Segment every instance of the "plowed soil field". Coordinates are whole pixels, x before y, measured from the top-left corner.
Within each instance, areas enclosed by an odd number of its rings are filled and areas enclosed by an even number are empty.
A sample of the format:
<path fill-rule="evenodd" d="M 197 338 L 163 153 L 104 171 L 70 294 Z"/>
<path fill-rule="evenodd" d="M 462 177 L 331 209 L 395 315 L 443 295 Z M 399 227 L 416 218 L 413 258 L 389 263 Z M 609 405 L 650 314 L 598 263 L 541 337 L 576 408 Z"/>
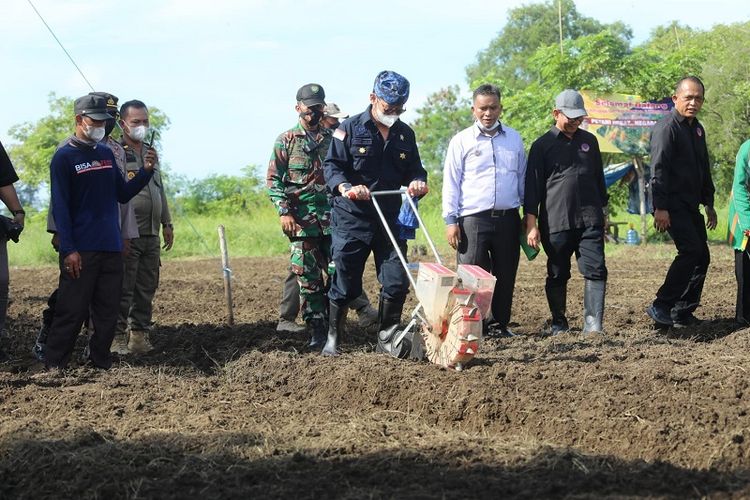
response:
<path fill-rule="evenodd" d="M 306 349 L 306 336 L 276 334 L 277 304 L 287 267 L 283 258 L 233 260 L 236 326 L 227 327 L 220 263 L 214 260 L 166 262 L 155 304 L 154 351 L 144 356 L 124 356 L 107 372 L 74 364 L 62 379 L 32 378 L 30 352 L 47 296 L 55 286 L 57 269 L 12 269 L 8 349 L 15 359 L 0 366 L 0 498 L 504 498 L 694 498 L 750 498 L 750 330 L 737 328 L 733 323 L 735 286 L 731 251 L 723 246 L 712 246 L 713 259 L 699 315 L 705 323 L 687 330 L 656 331 L 643 311 L 660 285 L 673 254 L 670 245 L 655 245 L 644 248 L 621 248 L 607 260 L 610 273 L 604 335 L 582 336 L 580 330 L 552 338 L 540 334 L 548 313 L 543 290 L 546 257 L 520 264 L 514 306 L 515 338 L 485 341 L 476 359 L 461 373 L 428 364 L 395 360 L 373 352 L 374 335 L 358 329 L 352 315 L 340 358 L 324 358 Z M 571 279 L 568 303 L 570 325 L 582 324 L 582 279 Z M 375 280 L 371 269 L 366 276 L 371 297 L 377 297 Z"/>

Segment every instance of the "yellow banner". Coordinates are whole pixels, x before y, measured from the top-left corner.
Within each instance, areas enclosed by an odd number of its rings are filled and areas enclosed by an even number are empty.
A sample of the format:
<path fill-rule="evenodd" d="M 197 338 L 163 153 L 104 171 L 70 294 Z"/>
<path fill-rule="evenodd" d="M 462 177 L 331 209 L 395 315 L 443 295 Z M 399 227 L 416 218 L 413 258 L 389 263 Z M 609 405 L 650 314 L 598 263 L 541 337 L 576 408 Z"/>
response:
<path fill-rule="evenodd" d="M 659 101 L 643 101 L 638 95 L 614 94 L 598 94 L 593 91 L 580 91 L 584 99 L 584 104 L 588 115 L 584 120 L 582 127 L 592 133 L 596 135 L 602 152 L 617 153 L 624 153 L 631 156 L 647 156 L 649 149 L 650 130 L 657 121 L 670 112 L 673 105 L 671 98 L 666 98 Z"/>

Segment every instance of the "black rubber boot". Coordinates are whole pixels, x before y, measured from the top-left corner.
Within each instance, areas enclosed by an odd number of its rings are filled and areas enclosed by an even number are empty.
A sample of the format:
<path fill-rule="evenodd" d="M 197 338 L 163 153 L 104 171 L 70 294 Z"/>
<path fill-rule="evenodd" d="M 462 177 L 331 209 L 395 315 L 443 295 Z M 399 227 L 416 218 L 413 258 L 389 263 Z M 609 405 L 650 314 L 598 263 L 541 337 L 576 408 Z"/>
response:
<path fill-rule="evenodd" d="M 583 333 L 598 332 L 603 332 L 603 320 L 605 299 L 606 281 L 600 280 L 585 280 L 584 295 L 584 322 Z"/>
<path fill-rule="evenodd" d="M 404 359 L 409 356 L 411 349 L 411 339 L 406 337 L 399 328 L 403 306 L 403 301 L 395 301 L 381 297 L 379 312 L 379 318 L 378 339 L 375 352 L 386 353 L 399 358 Z"/>
<path fill-rule="evenodd" d="M 329 324 L 327 338 L 321 354 L 327 356 L 338 356 L 339 354 L 337 349 L 339 336 L 343 331 L 343 324 L 347 314 L 348 308 L 345 306 L 340 306 L 330 301 L 329 308 Z"/>
<path fill-rule="evenodd" d="M 381 297 L 379 304 L 378 319 L 378 331 L 382 331 L 387 329 L 394 325 L 398 325 L 400 324 L 404 301 L 396 301 Z"/>
<path fill-rule="evenodd" d="M 326 321 L 320 317 L 315 319 L 312 319 L 307 322 L 307 326 L 311 336 L 311 339 L 309 343 L 309 347 L 314 350 L 317 350 L 322 348 L 326 342 L 327 331 L 326 326 Z"/>
<path fill-rule="evenodd" d="M 552 321 L 550 327 L 550 334 L 555 335 L 569 331 L 569 327 L 566 315 L 567 287 L 563 286 L 564 287 L 550 287 L 545 289 L 549 307 L 552 315 Z"/>

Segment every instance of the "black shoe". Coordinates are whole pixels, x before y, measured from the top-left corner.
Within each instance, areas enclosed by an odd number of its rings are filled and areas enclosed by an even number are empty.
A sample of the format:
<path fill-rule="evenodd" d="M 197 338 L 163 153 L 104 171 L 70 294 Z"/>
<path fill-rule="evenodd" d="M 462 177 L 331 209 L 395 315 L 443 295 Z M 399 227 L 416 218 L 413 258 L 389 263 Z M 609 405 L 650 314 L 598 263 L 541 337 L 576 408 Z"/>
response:
<path fill-rule="evenodd" d="M 555 336 L 566 333 L 570 331 L 569 325 L 565 319 L 564 321 L 560 322 L 561 321 L 555 322 L 550 322 L 549 329 L 549 333 L 551 336 Z"/>
<path fill-rule="evenodd" d="M 495 324 L 491 325 L 487 328 L 486 337 L 491 338 L 512 338 L 517 336 L 506 326 L 502 326 Z"/>
<path fill-rule="evenodd" d="M 703 322 L 691 313 L 687 314 L 677 319 L 673 320 L 673 327 L 678 329 L 682 328 L 686 328 L 699 325 Z"/>
<path fill-rule="evenodd" d="M 645 311 L 648 316 L 660 327 L 666 327 L 673 326 L 673 321 L 669 312 L 652 304 Z"/>

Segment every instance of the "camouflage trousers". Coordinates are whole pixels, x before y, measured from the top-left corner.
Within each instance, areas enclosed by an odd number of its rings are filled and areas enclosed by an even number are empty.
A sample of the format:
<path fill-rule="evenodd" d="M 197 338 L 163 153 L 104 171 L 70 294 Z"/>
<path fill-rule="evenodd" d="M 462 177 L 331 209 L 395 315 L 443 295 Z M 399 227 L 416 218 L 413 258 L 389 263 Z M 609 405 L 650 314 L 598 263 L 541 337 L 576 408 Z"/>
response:
<path fill-rule="evenodd" d="M 297 275 L 300 291 L 300 309 L 303 320 L 307 322 L 313 319 L 324 319 L 327 311 L 326 284 L 326 276 L 331 254 L 331 241 L 330 236 L 297 238 L 289 243 L 291 252 L 290 263 L 291 272 Z"/>

